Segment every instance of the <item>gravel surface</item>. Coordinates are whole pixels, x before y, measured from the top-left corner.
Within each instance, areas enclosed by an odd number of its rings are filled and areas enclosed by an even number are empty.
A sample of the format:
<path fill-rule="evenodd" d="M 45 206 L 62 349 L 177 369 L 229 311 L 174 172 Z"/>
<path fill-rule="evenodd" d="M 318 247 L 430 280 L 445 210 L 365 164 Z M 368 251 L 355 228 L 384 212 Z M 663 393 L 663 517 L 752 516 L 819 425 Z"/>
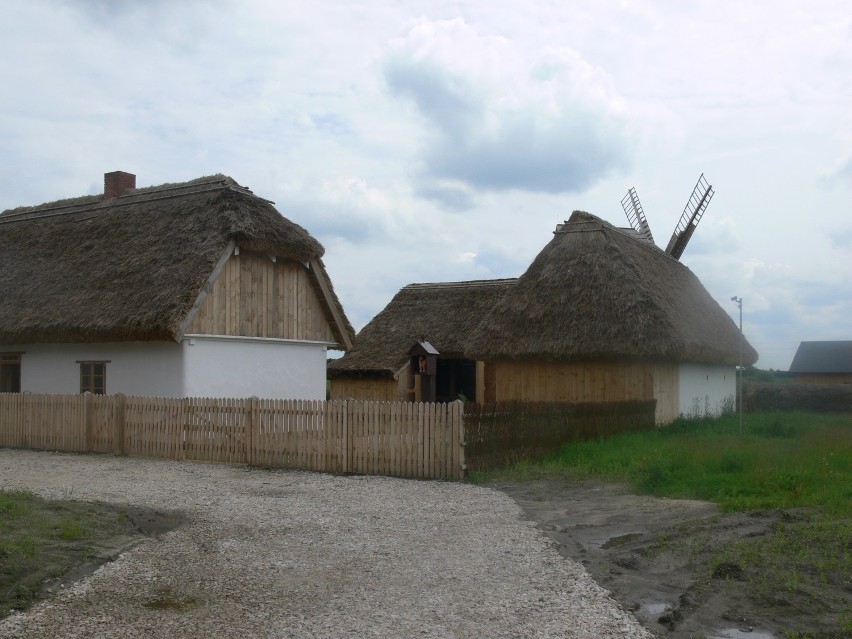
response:
<path fill-rule="evenodd" d="M 25 489 L 46 497 L 91 500 L 184 512 L 186 524 L 139 545 L 47 601 L 0 621 L 0 637 L 42 638 L 229 637 L 647 637 L 651 636 L 574 562 L 563 557 L 508 496 L 495 490 L 456 483 L 259 470 L 240 466 L 47 453 L 0 449 L 0 488 Z"/>

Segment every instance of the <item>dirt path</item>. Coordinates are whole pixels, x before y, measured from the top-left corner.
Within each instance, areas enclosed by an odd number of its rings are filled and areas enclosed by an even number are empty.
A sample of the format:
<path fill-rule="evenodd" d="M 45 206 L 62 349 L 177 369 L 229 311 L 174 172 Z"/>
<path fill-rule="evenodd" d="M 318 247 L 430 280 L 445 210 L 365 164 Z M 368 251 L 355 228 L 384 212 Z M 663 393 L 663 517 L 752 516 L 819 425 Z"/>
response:
<path fill-rule="evenodd" d="M 490 484 L 511 496 L 543 531 L 559 544 L 558 549 L 563 556 L 580 561 L 600 584 L 611 591 L 616 599 L 658 637 L 685 639 L 694 637 L 767 639 L 782 636 L 780 628 L 797 628 L 816 632 L 812 636 L 838 636 L 834 634 L 818 634 L 828 621 L 795 606 L 762 606 L 750 601 L 745 592 L 745 584 L 736 566 L 720 566 L 713 575 L 710 559 L 724 544 L 741 539 L 765 537 L 782 515 L 778 513 L 721 514 L 713 503 L 698 501 L 663 499 L 633 494 L 626 486 L 600 482 L 549 481 L 503 482 Z"/>

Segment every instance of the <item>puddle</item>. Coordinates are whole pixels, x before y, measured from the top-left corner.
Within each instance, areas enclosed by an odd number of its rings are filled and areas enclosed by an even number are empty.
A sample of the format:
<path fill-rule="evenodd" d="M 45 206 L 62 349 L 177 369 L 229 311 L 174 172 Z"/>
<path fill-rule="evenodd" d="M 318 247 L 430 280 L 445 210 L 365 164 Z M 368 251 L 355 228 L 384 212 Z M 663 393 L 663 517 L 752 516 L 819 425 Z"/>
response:
<path fill-rule="evenodd" d="M 629 533 L 610 538 L 600 547 L 603 549 L 608 549 L 620 546 L 631 541 L 642 537 L 643 533 Z"/>
<path fill-rule="evenodd" d="M 142 604 L 145 608 L 152 610 L 169 610 L 177 612 L 184 612 L 201 604 L 200 600 L 194 597 L 180 597 L 169 588 L 165 587 L 157 590 L 157 596 L 149 600 Z"/>
<path fill-rule="evenodd" d="M 650 615 L 655 616 L 660 615 L 672 609 L 669 604 L 661 602 L 654 602 L 652 603 L 643 604 L 642 609 L 644 610 Z"/>
<path fill-rule="evenodd" d="M 708 639 L 776 639 L 773 634 L 762 631 L 747 631 L 734 628 L 727 629 L 723 629 L 717 634 L 708 635 Z"/>

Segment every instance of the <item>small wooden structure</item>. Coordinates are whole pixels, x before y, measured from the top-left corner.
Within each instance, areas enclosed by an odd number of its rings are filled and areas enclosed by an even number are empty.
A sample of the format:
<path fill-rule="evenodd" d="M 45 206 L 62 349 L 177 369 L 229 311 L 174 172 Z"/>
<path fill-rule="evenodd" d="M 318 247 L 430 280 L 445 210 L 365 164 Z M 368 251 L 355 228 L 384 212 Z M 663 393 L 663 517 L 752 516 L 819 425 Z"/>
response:
<path fill-rule="evenodd" d="M 413 389 L 415 396 L 415 401 L 426 402 L 436 402 L 436 386 L 437 360 L 439 353 L 428 341 L 422 340 L 414 344 L 408 352 L 410 359 L 410 370 L 414 372 L 415 384 Z"/>

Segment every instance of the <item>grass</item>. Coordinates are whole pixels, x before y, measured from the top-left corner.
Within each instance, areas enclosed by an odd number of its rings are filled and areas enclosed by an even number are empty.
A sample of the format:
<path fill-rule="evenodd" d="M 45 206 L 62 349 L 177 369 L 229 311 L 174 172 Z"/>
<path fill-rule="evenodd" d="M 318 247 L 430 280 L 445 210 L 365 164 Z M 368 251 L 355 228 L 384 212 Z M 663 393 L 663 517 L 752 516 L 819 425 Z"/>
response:
<path fill-rule="evenodd" d="M 41 596 L 46 581 L 63 577 L 72 568 L 93 559 L 101 542 L 124 532 L 132 526 L 124 513 L 103 505 L 65 500 L 49 501 L 25 491 L 0 491 L 0 619 L 12 611 L 25 608 Z"/>
<path fill-rule="evenodd" d="M 769 536 L 729 543 L 713 558 L 708 569 L 711 573 L 720 566 L 736 566 L 748 583 L 748 595 L 759 607 L 800 607 L 804 611 L 828 611 L 836 617 L 838 636 L 852 636 L 852 509 L 852 416 L 847 414 L 761 413 L 746 415 L 742 435 L 736 414 L 713 420 L 682 420 L 659 430 L 567 444 L 554 455 L 539 462 L 523 462 L 506 469 L 474 475 L 474 481 L 522 480 L 548 477 L 593 478 L 626 482 L 640 493 L 676 498 L 703 499 L 719 503 L 723 511 L 782 511 L 783 515 Z M 786 636 L 810 636 L 788 631 Z"/>
<path fill-rule="evenodd" d="M 738 418 L 734 415 L 712 420 L 681 420 L 655 431 L 622 435 L 565 445 L 557 454 L 538 462 L 522 462 L 503 470 L 474 474 L 473 481 L 528 478 L 559 475 L 574 478 L 590 477 L 627 482 L 638 492 L 666 497 L 702 499 L 718 502 L 725 511 L 788 508 L 814 506 L 831 515 L 852 516 L 852 417 L 844 415 L 785 413 L 747 414 L 741 436 Z"/>

